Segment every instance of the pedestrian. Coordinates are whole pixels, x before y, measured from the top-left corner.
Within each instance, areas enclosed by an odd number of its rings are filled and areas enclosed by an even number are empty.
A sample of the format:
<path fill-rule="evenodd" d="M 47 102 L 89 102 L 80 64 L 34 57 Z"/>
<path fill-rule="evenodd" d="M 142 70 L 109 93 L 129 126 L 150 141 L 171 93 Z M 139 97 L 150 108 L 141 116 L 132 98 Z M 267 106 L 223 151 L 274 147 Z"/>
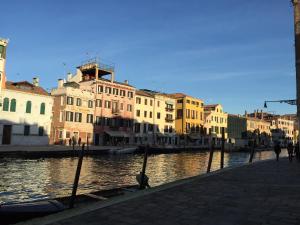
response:
<path fill-rule="evenodd" d="M 73 150 L 75 150 L 76 140 L 75 136 L 72 136 L 72 144 Z"/>
<path fill-rule="evenodd" d="M 137 176 L 136 174 L 136 179 L 140 186 L 142 186 L 143 189 L 147 187 L 148 188 L 150 188 L 150 186 L 148 182 L 149 182 L 149 179 L 147 175 L 145 173 L 144 175 L 143 184 L 142 181 L 142 172 L 140 172 Z"/>
<path fill-rule="evenodd" d="M 279 161 L 279 156 L 281 152 L 281 149 L 279 141 L 278 143 L 277 141 L 274 147 L 274 151 L 276 155 L 276 160 Z"/>
<path fill-rule="evenodd" d="M 289 142 L 287 148 L 289 161 L 292 162 L 293 152 L 293 145 L 290 141 L 290 144 Z"/>
<path fill-rule="evenodd" d="M 294 147 L 294 153 L 298 162 L 300 162 L 300 154 L 299 143 L 298 141 Z"/>
<path fill-rule="evenodd" d="M 79 137 L 78 142 L 79 147 L 81 144 L 81 137 Z"/>
<path fill-rule="evenodd" d="M 73 145 L 72 144 L 72 140 L 73 139 L 69 138 L 69 146 Z"/>

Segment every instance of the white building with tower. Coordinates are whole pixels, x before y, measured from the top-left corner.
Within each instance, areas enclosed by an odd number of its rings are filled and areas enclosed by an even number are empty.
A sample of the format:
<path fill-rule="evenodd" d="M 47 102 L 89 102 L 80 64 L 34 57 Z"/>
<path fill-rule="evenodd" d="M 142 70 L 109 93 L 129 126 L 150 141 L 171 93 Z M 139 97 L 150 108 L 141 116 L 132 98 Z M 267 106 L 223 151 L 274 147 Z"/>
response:
<path fill-rule="evenodd" d="M 6 80 L 5 65 L 7 41 L 0 38 L 0 73 L 1 77 L 0 102 L 0 145 L 47 145 L 49 142 L 51 127 L 53 99 L 48 92 L 39 86 L 39 78 L 33 78 L 33 82 L 31 83 L 27 81 L 12 82 Z"/>

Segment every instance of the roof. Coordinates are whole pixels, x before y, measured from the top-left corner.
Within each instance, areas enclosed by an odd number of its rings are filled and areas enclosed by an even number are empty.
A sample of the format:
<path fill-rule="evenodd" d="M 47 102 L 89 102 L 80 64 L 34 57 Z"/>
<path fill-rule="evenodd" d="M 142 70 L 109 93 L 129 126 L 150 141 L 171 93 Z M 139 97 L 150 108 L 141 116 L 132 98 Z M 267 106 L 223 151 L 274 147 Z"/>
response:
<path fill-rule="evenodd" d="M 211 104 L 209 105 L 204 105 L 204 108 L 214 108 L 220 104 Z"/>
<path fill-rule="evenodd" d="M 36 86 L 31 83 L 27 81 L 14 82 L 8 81 L 7 80 L 5 89 L 17 91 L 34 94 L 41 95 L 49 96 L 50 94 L 44 89 L 42 87 Z"/>
<path fill-rule="evenodd" d="M 204 101 L 202 99 L 195 97 L 182 93 L 171 93 L 173 94 L 169 94 L 167 95 L 173 98 L 177 98 L 175 99 L 179 98 L 183 98 L 187 97 L 195 99 L 202 101 Z"/>
<path fill-rule="evenodd" d="M 149 97 L 154 97 L 154 95 L 148 92 L 141 90 L 136 90 L 136 95 L 139 95 Z"/>

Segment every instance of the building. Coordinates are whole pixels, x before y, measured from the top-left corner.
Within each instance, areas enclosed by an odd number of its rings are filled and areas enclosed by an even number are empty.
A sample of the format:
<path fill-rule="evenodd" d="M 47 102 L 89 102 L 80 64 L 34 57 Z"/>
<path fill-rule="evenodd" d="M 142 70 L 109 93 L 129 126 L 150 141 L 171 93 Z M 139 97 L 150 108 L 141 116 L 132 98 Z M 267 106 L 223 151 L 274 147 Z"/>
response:
<path fill-rule="evenodd" d="M 7 40 L 3 39 L 0 38 L 0 108 L 2 105 L 2 96 L 1 94 L 6 82 L 5 68 L 6 60 L 6 49 L 8 42 Z"/>
<path fill-rule="evenodd" d="M 231 144 L 232 144 L 237 147 L 243 147 L 245 144 L 244 138 L 247 131 L 247 119 L 244 117 L 240 115 L 238 115 L 228 114 L 227 123 L 228 143 Z"/>
<path fill-rule="evenodd" d="M 168 95 L 176 100 L 176 116 L 175 125 L 176 133 L 181 135 L 184 134 L 189 134 L 193 132 L 199 132 L 204 129 L 203 128 L 204 122 L 203 101 L 200 99 L 192 97 L 182 93 L 177 93 Z"/>
<path fill-rule="evenodd" d="M 54 98 L 53 113 L 51 140 L 51 144 L 58 144 L 71 145 L 70 140 L 74 139 L 77 143 L 80 137 L 82 143 L 93 143 L 94 123 L 94 119 L 95 107 L 94 103 L 95 99 L 95 94 L 90 91 L 81 90 L 79 84 L 71 81 L 65 83 L 63 79 L 59 79 L 57 88 L 51 90 L 51 94 Z"/>
<path fill-rule="evenodd" d="M 133 142 L 133 126 L 134 112 L 135 88 L 128 83 L 128 81 L 121 82 L 115 81 L 114 66 L 112 65 L 106 65 L 95 59 L 82 64 L 81 66 L 77 67 L 77 72 L 73 77 L 70 73 L 67 81 L 79 83 L 80 90 L 94 92 L 94 99 L 93 104 L 94 108 L 93 121 L 94 121 L 93 142 L 96 145 L 119 145 L 128 144 Z M 110 79 L 103 78 L 110 75 Z"/>
<path fill-rule="evenodd" d="M 0 63 L 2 64 L 1 69 L 1 93 L 2 103 L 0 109 L 0 144 L 5 145 L 47 145 L 49 141 L 51 126 L 52 112 L 53 100 L 49 93 L 41 87 L 39 85 L 39 78 L 34 78 L 32 83 L 26 81 L 14 82 L 6 81 L 5 66 L 5 51 L 6 45 L 2 44 L 7 42 L 1 41 L 2 45 L 1 52 L 2 50 Z"/>
<path fill-rule="evenodd" d="M 135 143 L 141 144 L 164 145 L 173 145 L 177 143 L 175 128 L 175 99 L 172 98 L 165 94 L 149 90 L 144 89 L 144 90 L 136 90 L 135 113 L 135 123 L 134 127 L 135 135 Z"/>
<path fill-rule="evenodd" d="M 206 134 L 211 135 L 212 139 L 216 146 L 220 146 L 221 145 L 222 135 L 222 129 L 224 129 L 224 137 L 226 141 L 228 136 L 227 133 L 227 120 L 228 114 L 223 111 L 223 109 L 222 105 L 218 104 L 213 104 L 211 105 L 205 105 L 204 108 L 204 112 L 205 122 L 204 129 L 206 133 Z"/>

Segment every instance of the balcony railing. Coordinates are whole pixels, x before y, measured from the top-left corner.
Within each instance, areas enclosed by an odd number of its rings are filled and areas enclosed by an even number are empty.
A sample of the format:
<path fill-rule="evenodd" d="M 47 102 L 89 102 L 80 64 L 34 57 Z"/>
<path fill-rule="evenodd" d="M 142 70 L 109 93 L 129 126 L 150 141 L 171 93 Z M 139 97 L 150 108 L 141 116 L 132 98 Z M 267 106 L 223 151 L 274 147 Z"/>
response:
<path fill-rule="evenodd" d="M 174 120 L 175 119 L 171 118 L 166 117 L 165 120 L 167 122 L 173 122 Z"/>
<path fill-rule="evenodd" d="M 165 107 L 166 111 L 170 112 L 174 111 L 174 108 L 166 107 L 166 109 Z"/>

